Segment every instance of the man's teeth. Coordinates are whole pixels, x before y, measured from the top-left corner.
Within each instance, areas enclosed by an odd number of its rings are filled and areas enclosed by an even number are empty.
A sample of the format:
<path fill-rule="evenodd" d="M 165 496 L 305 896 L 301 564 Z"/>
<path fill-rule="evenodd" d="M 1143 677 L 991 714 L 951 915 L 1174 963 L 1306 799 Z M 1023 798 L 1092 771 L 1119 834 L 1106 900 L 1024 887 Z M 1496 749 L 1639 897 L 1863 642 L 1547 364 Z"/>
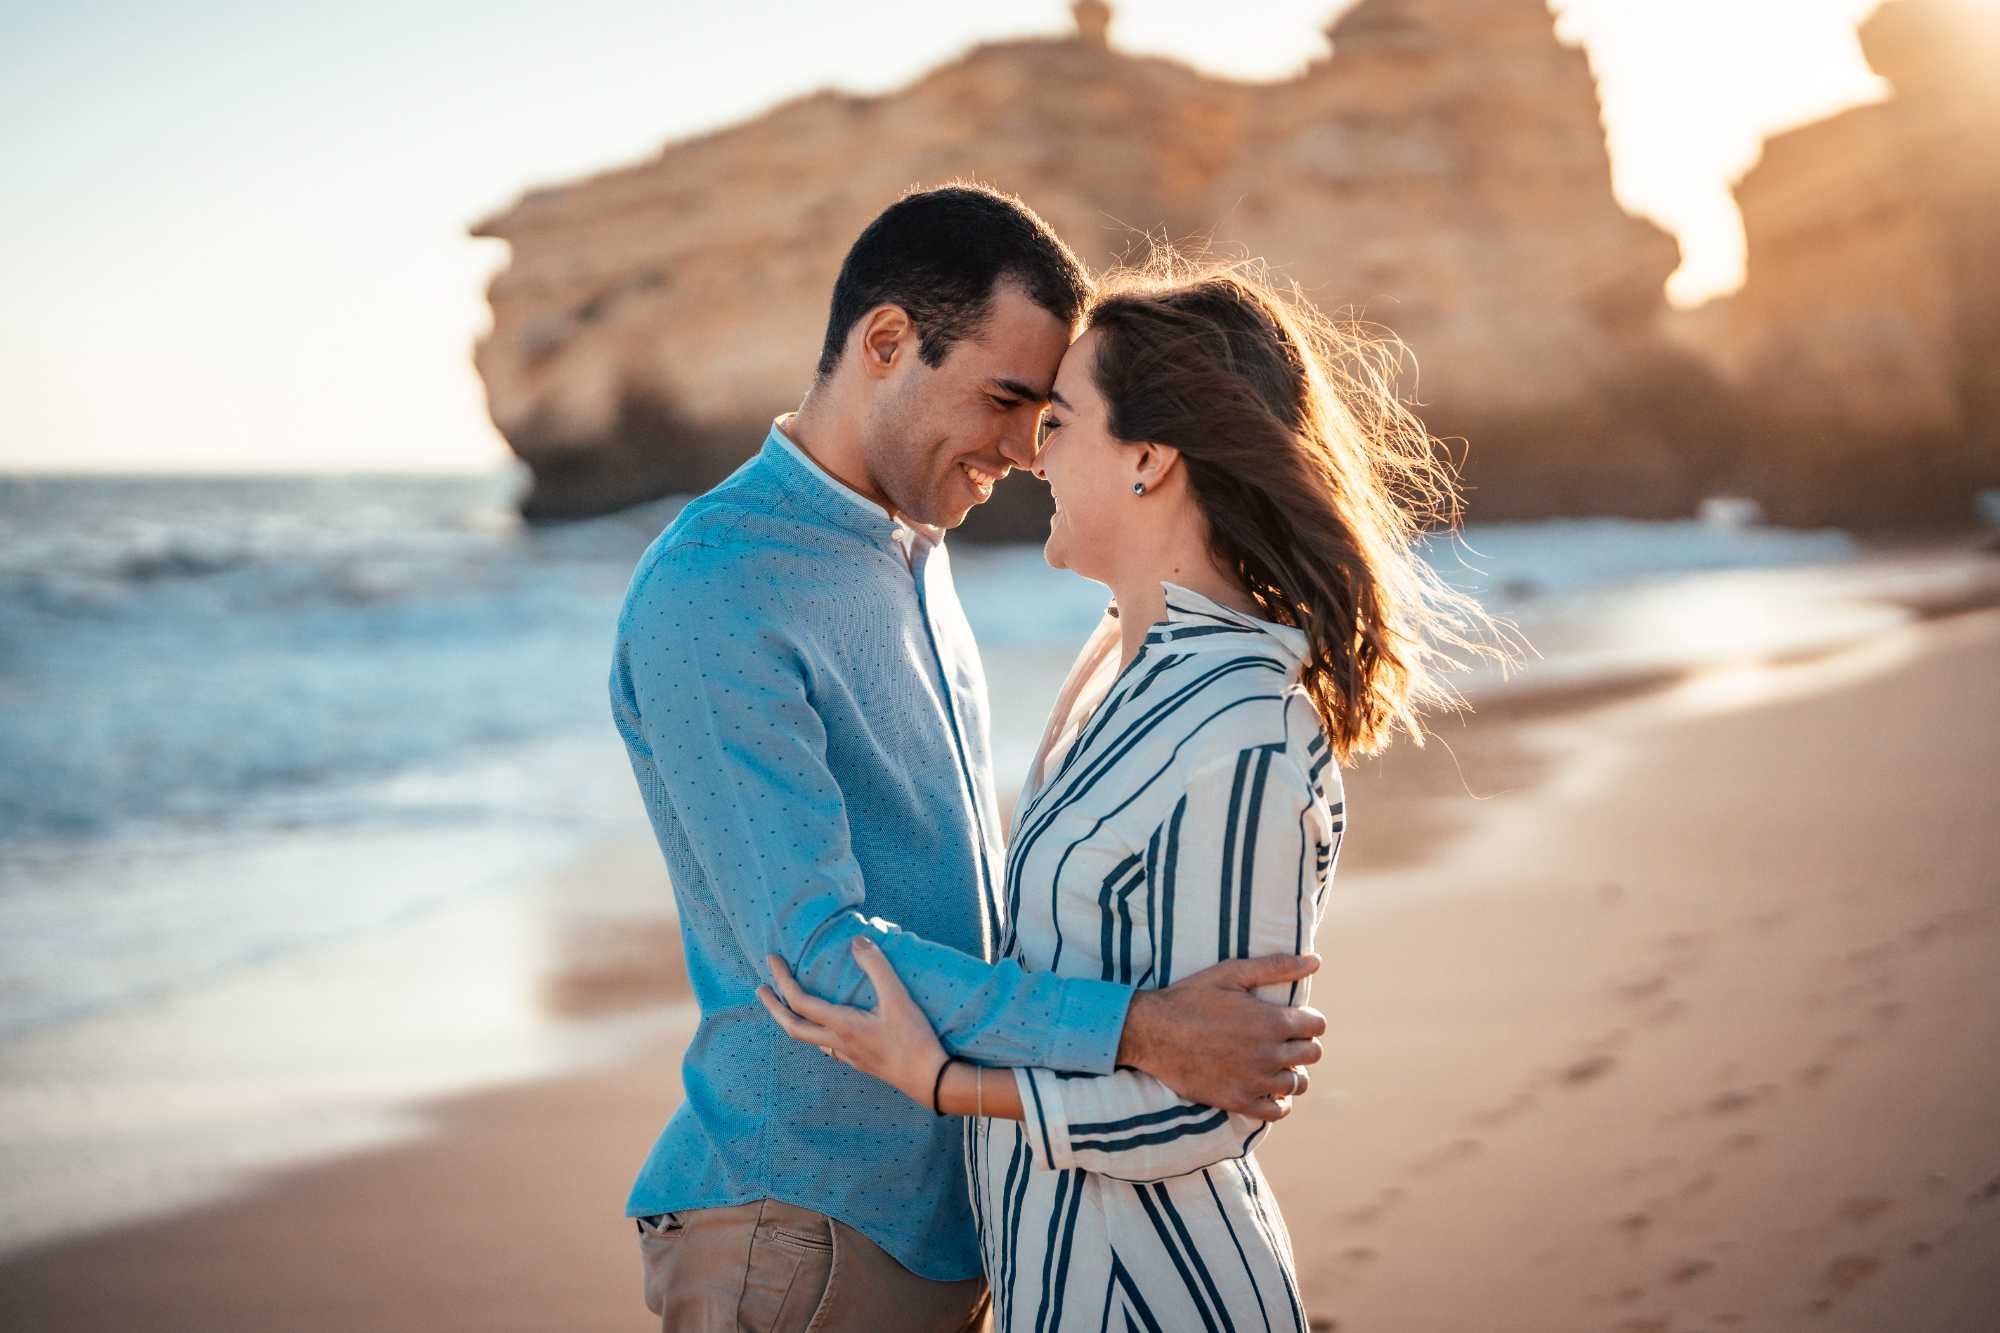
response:
<path fill-rule="evenodd" d="M 991 473 L 975 467 L 969 464 L 961 462 L 961 468 L 978 488 L 983 490 L 992 488 L 1001 478 L 999 474 Z"/>

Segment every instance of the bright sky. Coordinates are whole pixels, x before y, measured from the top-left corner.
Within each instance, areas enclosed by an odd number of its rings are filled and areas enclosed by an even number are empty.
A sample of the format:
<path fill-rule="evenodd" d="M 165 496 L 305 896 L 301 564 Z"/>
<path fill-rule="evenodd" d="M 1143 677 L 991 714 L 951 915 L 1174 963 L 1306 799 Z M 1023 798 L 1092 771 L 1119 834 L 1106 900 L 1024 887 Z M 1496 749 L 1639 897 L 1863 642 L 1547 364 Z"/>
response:
<path fill-rule="evenodd" d="M 979 39 L 1070 30 L 1066 0 L 1023 0 L 1006 8 L 881 0 L 866 5 L 744 0 L 724 5 L 573 0 L 560 13 L 542 4 L 355 0 L 345 6 L 44 4 L 0 10 L 1 281 L 10 315 L 0 330 L 0 469 L 481 469 L 507 457 L 486 417 L 469 350 L 487 321 L 482 291 L 506 247 L 467 238 L 464 228 L 529 187 L 644 158 L 670 138 L 741 119 L 784 97 L 829 84 L 867 93 L 897 87 Z M 1763 134 L 1881 94 L 1852 33 L 1877 0 L 1554 0 L 1565 34 L 1588 45 L 1602 84 L 1620 201 L 1678 232 L 1686 261 L 1669 292 L 1689 303 L 1741 282 L 1741 232 L 1726 185 L 1753 161 Z M 1218 25 L 1212 0 L 1120 0 L 1113 43 L 1237 77 L 1282 78 L 1327 49 L 1321 31 L 1344 0 L 1267 0 Z"/>

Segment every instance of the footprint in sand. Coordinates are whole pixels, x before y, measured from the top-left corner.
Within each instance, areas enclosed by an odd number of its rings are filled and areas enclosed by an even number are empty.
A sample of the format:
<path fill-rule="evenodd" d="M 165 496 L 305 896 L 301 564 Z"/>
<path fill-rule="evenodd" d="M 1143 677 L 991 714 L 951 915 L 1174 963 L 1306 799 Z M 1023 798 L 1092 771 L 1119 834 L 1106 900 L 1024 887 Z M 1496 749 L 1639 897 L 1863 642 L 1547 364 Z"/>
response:
<path fill-rule="evenodd" d="M 1689 1258 L 1678 1261 L 1667 1273 L 1667 1281 L 1677 1285 L 1683 1285 L 1704 1276 L 1715 1269 L 1716 1265 L 1711 1261 L 1699 1258 Z"/>
<path fill-rule="evenodd" d="M 1650 1230 L 1654 1223 L 1652 1215 L 1642 1208 L 1628 1213 L 1616 1219 L 1613 1224 L 1614 1228 L 1635 1241 L 1643 1238 Z"/>
<path fill-rule="evenodd" d="M 1912 1257 L 1924 1257 L 1951 1244 L 1957 1237 L 1959 1230 L 1958 1225 L 1949 1225 L 1928 1237 L 1919 1237 L 1909 1242 L 1906 1252 Z"/>
<path fill-rule="evenodd" d="M 1580 1086 L 1594 1081 L 1612 1070 L 1617 1063 L 1613 1056 L 1601 1053 L 1583 1057 L 1564 1067 L 1557 1075 L 1562 1083 L 1572 1086 Z"/>
<path fill-rule="evenodd" d="M 1938 942 L 1961 938 L 1975 930 L 1990 926 L 1998 914 L 1990 907 L 1954 909 L 1924 921 L 1906 931 L 1904 938 L 1915 949 L 1927 949 Z"/>
<path fill-rule="evenodd" d="M 1839 1298 L 1875 1274 L 1881 1267 L 1881 1262 L 1870 1254 L 1847 1254 L 1836 1257 L 1829 1262 L 1822 1276 L 1822 1285 L 1833 1289 L 1830 1294 L 1817 1297 L 1809 1303 L 1808 1308 L 1814 1314 L 1823 1313 L 1832 1308 Z"/>
<path fill-rule="evenodd" d="M 1712 938 L 1712 932 L 1699 931 L 1695 932 L 1676 932 L 1660 937 L 1655 945 L 1669 956 L 1665 967 L 1672 972 L 1686 973 L 1699 967 Z"/>
<path fill-rule="evenodd" d="M 1901 951 L 1895 941 L 1884 941 L 1874 945 L 1857 948 L 1850 951 L 1844 956 L 1844 961 L 1848 966 L 1856 968 L 1865 968 L 1888 962 Z"/>
<path fill-rule="evenodd" d="M 1709 1098 L 1702 1105 L 1702 1109 L 1711 1115 L 1726 1115 L 1739 1113 L 1775 1097 L 1778 1092 L 1777 1084 L 1763 1083 L 1750 1088 L 1737 1088 L 1727 1089 Z"/>
<path fill-rule="evenodd" d="M 1532 1091 L 1524 1089 L 1503 1103 L 1471 1113 L 1467 1118 L 1469 1128 L 1496 1129 L 1533 1107 L 1537 1099 Z"/>
<path fill-rule="evenodd" d="M 1844 1198 L 1836 1205 L 1835 1214 L 1840 1221 L 1855 1224 L 1866 1224 L 1894 1207 L 1894 1200 L 1878 1195 L 1856 1195 Z"/>
<path fill-rule="evenodd" d="M 1789 923 L 1793 915 L 1793 909 L 1785 908 L 1765 911 L 1754 915 L 1748 918 L 1748 925 L 1759 934 L 1770 934 L 1782 928 Z"/>
<path fill-rule="evenodd" d="M 1746 1151 L 1760 1145 L 1763 1140 L 1762 1134 L 1754 1131 L 1738 1131 L 1726 1136 L 1718 1146 L 1720 1151 L 1732 1153 Z"/>
<path fill-rule="evenodd" d="M 1717 1176 L 1713 1171 L 1706 1171 L 1687 1181 L 1677 1189 L 1672 1197 L 1677 1201 L 1684 1201 L 1707 1193 L 1716 1184 Z"/>
<path fill-rule="evenodd" d="M 1617 1174 L 1616 1179 L 1619 1184 L 1631 1184 L 1650 1176 L 1673 1170 L 1679 1166 L 1681 1159 L 1672 1153 L 1626 1165 Z"/>
<path fill-rule="evenodd" d="M 1339 1219 L 1343 1224 L 1351 1226 L 1364 1226 L 1371 1225 L 1385 1217 L 1406 1197 L 1407 1191 L 1399 1186 L 1389 1186 L 1380 1191 L 1373 1201 L 1341 1215 Z"/>
<path fill-rule="evenodd" d="M 1632 1003 L 1643 1003 L 1664 995 L 1673 980 L 1666 972 L 1653 972 L 1632 977 L 1614 984 L 1613 989 L 1615 995 L 1621 1000 Z"/>
<path fill-rule="evenodd" d="M 1669 997 L 1642 1014 L 1639 1021 L 1644 1025 L 1649 1027 L 1660 1026 L 1678 1019 L 1685 1014 L 1687 1007 L 1684 1002 L 1676 998 Z"/>
<path fill-rule="evenodd" d="M 1481 1149 L 1481 1142 L 1474 1138 L 1459 1138 L 1409 1163 L 1405 1168 L 1405 1175 L 1420 1177 L 1430 1175 L 1441 1169 L 1478 1155 Z"/>
<path fill-rule="evenodd" d="M 1996 1176 L 1966 1198 L 1966 1207 L 1971 1208 L 1979 1208 L 2000 1200 L 2000 1176 Z"/>
<path fill-rule="evenodd" d="M 1675 1124 L 1700 1115 L 1721 1116 L 1740 1114 L 1776 1097 L 1779 1091 L 1778 1085 L 1766 1082 L 1752 1087 L 1729 1088 L 1710 1096 L 1698 1103 L 1666 1112 L 1659 1117 L 1659 1124 Z"/>

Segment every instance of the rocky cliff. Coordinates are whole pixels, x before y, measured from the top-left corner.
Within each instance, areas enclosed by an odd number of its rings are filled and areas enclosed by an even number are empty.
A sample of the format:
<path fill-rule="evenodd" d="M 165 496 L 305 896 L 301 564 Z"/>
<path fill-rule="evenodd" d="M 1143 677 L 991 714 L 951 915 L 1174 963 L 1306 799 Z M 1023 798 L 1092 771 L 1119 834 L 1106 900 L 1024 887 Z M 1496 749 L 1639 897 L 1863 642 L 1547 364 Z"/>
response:
<path fill-rule="evenodd" d="M 1864 495 L 1869 519 L 1879 522 L 1967 518 L 1973 491 L 2000 484 L 2000 197 L 2000 106 L 1989 79 L 2000 58 L 2000 11 L 1951 0 L 1889 0 L 1861 30 L 1866 57 L 1893 86 L 1892 97 L 1772 139 L 1738 190 L 1749 248 L 1745 289 L 1688 320 L 1685 340 L 1703 350 L 1734 388 L 1756 445 L 1741 461 L 1740 488 L 1764 495 L 1777 516 L 1800 521 L 1846 520 Z"/>
<path fill-rule="evenodd" d="M 868 99 L 825 92 L 788 103 L 746 124 L 666 147 L 651 162 L 534 192 L 473 230 L 509 242 L 512 261 L 489 288 L 494 327 L 475 352 L 495 423 L 535 473 L 530 514 L 586 513 L 716 480 L 753 448 L 770 416 L 795 404 L 805 387 L 841 254 L 867 220 L 911 184 L 974 176 L 1026 198 L 1096 267 L 1136 252 L 1146 231 L 1264 256 L 1323 303 L 1389 325 L 1412 346 L 1422 371 L 1412 385 L 1434 430 L 1474 440 L 1469 469 L 1484 516 L 1589 509 L 1684 513 L 1698 491 L 1696 473 L 1650 406 L 1663 395 L 1683 402 L 1690 369 L 1657 335 L 1663 282 L 1677 260 L 1672 240 L 1614 204 L 1594 85 L 1583 53 L 1559 43 L 1542 0 L 1366 0 L 1332 28 L 1333 56 L 1293 81 L 1256 85 L 1209 78 L 1175 62 L 1126 56 L 1105 45 L 1102 9 L 1080 6 L 1077 38 L 984 45 L 896 94 Z M 1045 521 L 1039 488 L 1014 483 L 977 515 L 985 532 L 1033 532 Z"/>

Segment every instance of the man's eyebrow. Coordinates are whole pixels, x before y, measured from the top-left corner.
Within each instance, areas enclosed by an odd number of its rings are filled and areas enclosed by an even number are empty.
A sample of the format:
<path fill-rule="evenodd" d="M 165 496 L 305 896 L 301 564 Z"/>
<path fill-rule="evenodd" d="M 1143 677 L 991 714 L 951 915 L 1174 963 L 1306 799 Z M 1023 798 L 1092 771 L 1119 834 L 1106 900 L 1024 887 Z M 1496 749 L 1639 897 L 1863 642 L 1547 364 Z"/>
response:
<path fill-rule="evenodd" d="M 1054 392 L 1037 390 L 1017 380 L 1006 378 L 995 378 L 991 383 L 997 388 L 1005 393 L 1028 401 L 1041 402 L 1049 400 Z"/>

